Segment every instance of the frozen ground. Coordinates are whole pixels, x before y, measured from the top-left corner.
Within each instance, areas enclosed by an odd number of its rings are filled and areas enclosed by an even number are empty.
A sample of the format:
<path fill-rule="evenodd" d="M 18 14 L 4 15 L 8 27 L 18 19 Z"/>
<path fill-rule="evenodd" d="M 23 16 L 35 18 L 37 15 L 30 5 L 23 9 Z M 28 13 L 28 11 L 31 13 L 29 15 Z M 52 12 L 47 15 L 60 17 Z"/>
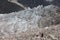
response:
<path fill-rule="evenodd" d="M 6 40 L 27 40 L 27 39 L 24 39 L 24 37 L 22 37 L 23 39 L 19 39 L 19 36 L 16 35 L 19 35 L 19 33 L 23 32 L 23 33 L 26 32 L 27 30 L 29 30 L 29 29 L 32 30 L 32 29 L 36 28 L 36 29 L 39 28 L 40 30 L 42 28 L 44 29 L 46 27 L 48 28 L 47 26 L 50 26 L 50 25 L 56 25 L 60 23 L 60 19 L 59 18 L 60 18 L 60 16 L 59 16 L 59 11 L 57 13 L 58 7 L 54 6 L 54 5 L 45 6 L 44 8 L 42 5 L 41 6 L 36 7 L 32 9 L 29 8 L 25 10 L 22 11 L 19 11 L 19 12 L 14 12 L 9 14 L 0 14 L 0 38 L 1 38 L 1 40 L 5 40 L 4 38 L 7 37 Z M 15 38 L 17 36 L 18 37 L 18 39 Z M 11 38 L 9 37 L 10 34 Z M 11 39 L 11 38 L 13 38 Z M 29 34 L 29 33 L 28 34 Z M 20 35 L 21 35 L 21 34 Z M 43 35 L 43 34 L 42 34 Z M 38 36 L 38 35 L 37 35 Z M 9 37 L 9 38 L 8 38 Z M 20 37 L 21 38 L 21 37 Z M 27 38 L 28 38 L 28 37 Z"/>

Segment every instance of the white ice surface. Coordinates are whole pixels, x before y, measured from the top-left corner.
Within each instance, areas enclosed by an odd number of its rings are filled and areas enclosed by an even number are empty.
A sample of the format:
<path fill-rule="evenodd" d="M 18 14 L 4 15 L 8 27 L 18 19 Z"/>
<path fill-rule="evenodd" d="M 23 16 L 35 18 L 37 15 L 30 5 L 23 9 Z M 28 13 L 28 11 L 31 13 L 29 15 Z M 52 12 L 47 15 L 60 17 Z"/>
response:
<path fill-rule="evenodd" d="M 39 21 L 42 16 L 40 16 L 44 13 L 48 14 L 49 9 L 50 10 L 54 12 L 56 11 L 56 8 L 52 5 L 51 5 L 44 7 L 42 5 L 37 7 L 36 7 L 32 9 L 29 8 L 25 10 L 17 12 L 13 12 L 9 14 L 0 14 L 0 34 L 13 34 L 19 32 L 26 31 L 26 30 L 38 27 L 38 21 L 39 23 L 38 19 Z"/>

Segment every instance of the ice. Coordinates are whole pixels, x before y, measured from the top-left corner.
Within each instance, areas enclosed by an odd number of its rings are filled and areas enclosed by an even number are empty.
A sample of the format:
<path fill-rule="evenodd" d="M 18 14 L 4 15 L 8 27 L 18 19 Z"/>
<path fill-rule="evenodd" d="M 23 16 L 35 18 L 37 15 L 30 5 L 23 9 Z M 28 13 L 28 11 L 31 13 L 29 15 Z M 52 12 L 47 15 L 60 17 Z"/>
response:
<path fill-rule="evenodd" d="M 0 14 L 0 35 L 1 33 L 6 34 L 14 34 L 19 32 L 26 31 L 26 30 L 38 27 L 41 28 L 39 27 L 44 27 L 52 24 L 49 22 L 52 22 L 48 20 L 51 20 L 52 16 L 52 15 L 50 15 L 52 13 L 53 13 L 53 15 L 55 15 L 54 12 L 55 13 L 57 9 L 58 8 L 53 5 L 46 6 L 44 7 L 41 5 L 40 5 L 36 7 L 31 9 L 32 8 L 29 8 L 25 10 L 17 12 L 13 12 L 8 14 Z M 49 14 L 49 10 L 50 12 L 50 14 Z"/>

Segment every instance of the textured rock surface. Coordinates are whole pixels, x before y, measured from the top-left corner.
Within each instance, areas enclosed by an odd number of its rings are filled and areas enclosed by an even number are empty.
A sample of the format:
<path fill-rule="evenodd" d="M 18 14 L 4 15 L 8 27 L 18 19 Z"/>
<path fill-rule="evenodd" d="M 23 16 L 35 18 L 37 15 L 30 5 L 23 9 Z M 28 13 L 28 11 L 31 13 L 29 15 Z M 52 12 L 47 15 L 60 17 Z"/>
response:
<path fill-rule="evenodd" d="M 30 39 L 31 40 L 31 38 L 28 38 L 28 36 L 26 36 L 25 34 L 24 35 L 22 35 L 22 38 L 24 38 L 24 39 L 19 39 L 19 33 L 23 32 L 23 33 L 29 29 L 31 30 L 32 29 L 36 28 L 37 31 L 37 28 L 45 28 L 46 26 L 55 25 L 60 23 L 60 20 L 58 15 L 59 15 L 59 13 L 57 13 L 58 7 L 55 7 L 54 5 L 49 5 L 49 6 L 43 7 L 42 5 L 32 9 L 29 8 L 28 9 L 22 11 L 19 11 L 19 12 L 14 12 L 9 14 L 0 14 L 0 35 L 1 37 L 0 38 L 1 38 L 1 40 L 5 40 L 6 39 L 6 40 L 27 40 Z M 28 35 L 30 34 L 28 33 Z M 26 39 L 27 37 L 28 39 Z M 36 40 L 35 38 L 34 40 Z M 57 20 L 59 20 L 57 21 Z M 21 35 L 21 34 L 20 34 Z M 31 35 L 32 35 L 32 34 Z M 43 34 L 42 34 L 43 35 Z M 25 35 L 25 36 L 24 35 Z M 38 35 L 37 35 L 38 36 Z M 29 36 L 30 37 L 30 36 Z M 20 37 L 21 38 L 21 37 Z M 25 37 L 25 38 L 24 37 Z"/>

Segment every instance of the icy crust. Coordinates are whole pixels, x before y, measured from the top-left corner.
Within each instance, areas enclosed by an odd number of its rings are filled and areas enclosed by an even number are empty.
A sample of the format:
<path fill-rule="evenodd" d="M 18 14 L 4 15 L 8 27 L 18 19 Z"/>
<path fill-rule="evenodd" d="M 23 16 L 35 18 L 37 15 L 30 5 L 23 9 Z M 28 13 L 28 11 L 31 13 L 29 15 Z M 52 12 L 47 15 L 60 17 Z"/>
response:
<path fill-rule="evenodd" d="M 51 25 L 51 21 L 52 23 L 51 19 L 53 15 L 57 15 L 54 13 L 56 13 L 57 7 L 56 7 L 52 5 L 51 5 L 44 7 L 42 5 L 37 7 L 36 7 L 32 9 L 29 8 L 25 10 L 17 12 L 15 12 L 8 14 L 0 14 L 0 34 L 2 35 L 3 34 L 7 34 L 5 35 L 10 34 L 14 34 L 19 32 L 26 31 L 26 30 L 38 27 L 43 27 Z M 47 23 L 46 21 L 47 19 Z M 49 12 L 50 12 L 50 13 L 49 14 Z"/>

